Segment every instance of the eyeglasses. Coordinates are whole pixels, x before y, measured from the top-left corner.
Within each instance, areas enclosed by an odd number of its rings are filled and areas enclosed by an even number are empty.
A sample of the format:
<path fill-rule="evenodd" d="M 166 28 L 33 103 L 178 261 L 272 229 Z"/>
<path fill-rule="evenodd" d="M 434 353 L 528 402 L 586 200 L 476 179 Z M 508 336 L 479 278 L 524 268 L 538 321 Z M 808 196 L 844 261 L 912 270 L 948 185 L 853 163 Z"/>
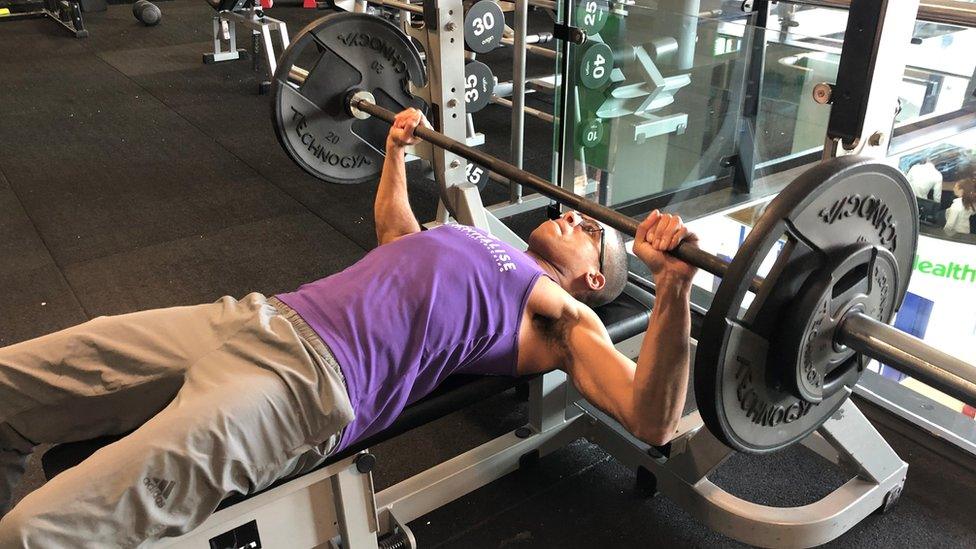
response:
<path fill-rule="evenodd" d="M 605 228 L 593 219 L 585 218 L 578 214 L 580 221 L 579 225 L 586 233 L 600 233 L 599 269 L 600 274 L 602 274 L 604 262 L 605 238 Z M 553 203 L 547 207 L 547 218 L 554 221 L 560 218 L 562 215 L 557 204 Z"/>
<path fill-rule="evenodd" d="M 599 232 L 600 236 L 599 267 L 599 272 L 602 274 L 604 262 L 605 236 L 605 227 L 594 220 L 585 218 L 581 218 L 579 225 L 584 231 L 592 234 L 593 233 Z"/>

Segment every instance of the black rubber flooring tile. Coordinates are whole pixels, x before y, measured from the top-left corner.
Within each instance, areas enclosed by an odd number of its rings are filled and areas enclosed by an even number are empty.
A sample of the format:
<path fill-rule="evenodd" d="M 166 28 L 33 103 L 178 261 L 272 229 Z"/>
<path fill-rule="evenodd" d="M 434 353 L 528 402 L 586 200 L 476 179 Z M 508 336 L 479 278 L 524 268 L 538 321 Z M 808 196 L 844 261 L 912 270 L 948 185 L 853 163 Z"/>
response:
<path fill-rule="evenodd" d="M 304 283 L 338 272 L 361 258 L 364 250 L 312 215 L 303 213 L 277 217 L 231 227 L 223 230 L 149 246 L 67 267 L 65 274 L 85 308 L 92 316 L 122 313 L 153 308 L 211 302 L 224 295 L 240 297 L 254 291 L 269 295 L 294 289 Z"/>
<path fill-rule="evenodd" d="M 0 278 L 9 274 L 55 265 L 44 244 L 3 174 L 0 165 L 0 236 L 0 259 Z"/>
<path fill-rule="evenodd" d="M 156 4 L 162 10 L 162 20 L 157 26 L 147 27 L 138 22 L 133 15 L 131 4 L 109 5 L 105 12 L 86 14 L 86 25 L 90 31 L 90 36 L 87 40 L 87 46 L 96 51 L 160 47 L 166 47 L 181 43 L 205 41 L 210 39 L 212 30 L 209 17 L 214 12 L 204 1 L 197 6 L 180 2 L 160 2 Z"/>
<path fill-rule="evenodd" d="M 3 163 L 5 172 L 58 263 L 64 265 L 108 255 L 130 249 L 207 232 L 300 210 L 299 205 L 180 117 L 153 100 L 118 101 L 116 108 L 68 118 L 20 115 L 5 118 L 0 124 L 0 148 L 8 155 Z M 49 137 L 56 132 L 60 135 L 57 151 L 50 149 Z"/>
<path fill-rule="evenodd" d="M 0 172 L 0 258 L 0 295 L 4 301 L 0 311 L 0 347 L 8 345 L 72 325 L 85 320 L 85 316 L 67 284 L 10 187 Z"/>
<path fill-rule="evenodd" d="M 0 347 L 6 346 L 65 328 L 83 322 L 88 318 L 58 268 L 52 264 L 44 266 L 0 273 L 0 294 L 3 300 L 0 317 Z"/>
<path fill-rule="evenodd" d="M 904 490 L 897 504 L 885 516 L 869 518 L 848 534 L 827 546 L 839 549 L 852 546 L 865 548 L 886 547 L 976 547 L 976 523 L 973 511 L 976 507 L 976 464 L 971 457 L 963 457 L 959 451 L 948 455 L 934 451 L 933 447 L 944 444 L 940 442 L 929 445 L 929 434 L 917 432 L 910 437 L 905 434 L 883 426 L 875 426 L 901 459 L 909 464 Z"/>
<path fill-rule="evenodd" d="M 250 60 L 228 61 L 209 65 L 202 62 L 202 54 L 212 49 L 211 42 L 192 42 L 178 45 L 99 52 L 99 57 L 123 74 L 129 77 L 148 93 L 170 106 L 207 104 L 231 102 L 238 97 L 251 97 L 255 105 L 260 105 L 259 113 L 270 119 L 268 96 L 258 96 L 258 84 L 267 77 L 265 70 L 254 71 Z M 240 115 L 236 113 L 225 112 L 227 116 Z M 221 111 L 221 106 L 214 106 L 216 110 Z"/>
<path fill-rule="evenodd" d="M 0 72 L 3 76 L 3 85 L 0 89 L 0 131 L 4 131 L 9 122 L 6 118 L 18 114 L 54 116 L 66 122 L 79 115 L 102 110 L 114 109 L 117 103 L 138 98 L 144 92 L 109 65 L 87 52 L 52 55 L 41 57 L 7 58 L 0 62 Z M 57 144 L 64 135 L 64 128 L 37 128 L 51 131 L 46 137 L 46 145 Z M 1 29 L 17 23 L 5 23 Z M 37 126 L 44 121 L 38 120 L 32 124 Z"/>
<path fill-rule="evenodd" d="M 211 104 L 181 105 L 178 109 L 186 119 L 202 130 L 268 180 L 362 247 L 369 249 L 376 245 L 373 217 L 373 205 L 377 183 L 366 183 L 359 185 L 336 185 L 323 182 L 306 173 L 288 158 L 275 137 L 265 99 L 243 95 L 217 105 Z M 422 178 L 420 166 L 412 163 L 408 174 L 411 184 L 411 202 L 420 221 L 425 222 L 433 217 L 436 204 L 432 185 Z"/>
<path fill-rule="evenodd" d="M 7 78 L 6 64 L 10 62 L 20 62 L 26 60 L 42 60 L 47 58 L 86 52 L 85 38 L 77 39 L 57 23 L 49 19 L 23 19 L 25 20 L 0 22 L 0 68 L 4 69 L 3 76 Z"/>

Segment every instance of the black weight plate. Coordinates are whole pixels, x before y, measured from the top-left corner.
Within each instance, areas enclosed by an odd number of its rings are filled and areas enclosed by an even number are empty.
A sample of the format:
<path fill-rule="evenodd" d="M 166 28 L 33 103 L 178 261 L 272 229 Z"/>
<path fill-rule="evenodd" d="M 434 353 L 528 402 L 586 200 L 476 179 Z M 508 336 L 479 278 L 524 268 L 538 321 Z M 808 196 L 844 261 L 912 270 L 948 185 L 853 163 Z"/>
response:
<path fill-rule="evenodd" d="M 886 247 L 897 261 L 898 286 L 893 295 L 896 310 L 906 290 L 918 239 L 918 211 L 914 196 L 904 176 L 893 167 L 854 157 L 842 157 L 823 163 L 805 172 L 771 201 L 731 262 L 704 320 L 696 354 L 694 383 L 698 408 L 707 427 L 728 446 L 744 452 L 761 453 L 778 450 L 805 438 L 831 416 L 849 395 L 849 390 L 839 390 L 816 405 L 800 399 L 782 381 L 782 370 L 791 366 L 770 361 L 770 338 L 776 334 L 776 323 L 791 310 L 809 273 L 823 267 L 831 256 L 855 244 Z M 767 255 L 782 237 L 787 243 L 745 315 L 741 313 L 750 284 Z"/>
<path fill-rule="evenodd" d="M 594 89 L 601 87 L 609 81 L 613 67 L 613 52 L 609 46 L 600 42 L 591 42 L 585 46 L 581 46 L 583 52 L 580 56 L 579 77 L 581 83 L 587 88 Z"/>
<path fill-rule="evenodd" d="M 467 113 L 475 113 L 481 110 L 488 105 L 494 90 L 495 80 L 490 68 L 485 64 L 479 61 L 468 61 L 465 66 L 465 105 Z"/>
<path fill-rule="evenodd" d="M 819 402 L 841 388 L 848 382 L 856 382 L 861 372 L 862 362 L 851 348 L 835 344 L 836 331 L 847 313 L 855 310 L 885 323 L 891 321 L 896 305 L 894 298 L 900 290 L 897 259 L 884 247 L 858 244 L 831 253 L 826 266 L 809 277 L 788 311 L 783 311 L 782 328 L 776 330 L 770 340 L 771 346 L 770 363 L 782 368 L 785 384 L 799 397 L 809 402 Z"/>
<path fill-rule="evenodd" d="M 491 0 L 482 0 L 469 7 L 464 16 L 464 39 L 468 49 L 476 53 L 487 53 L 499 46 L 505 27 L 504 14 L 498 4 Z"/>
<path fill-rule="evenodd" d="M 482 166 L 468 160 L 466 167 L 466 179 L 468 183 L 478 187 L 479 191 L 483 191 L 489 181 L 488 170 Z"/>
<path fill-rule="evenodd" d="M 606 23 L 609 15 L 609 4 L 608 0 L 578 0 L 576 4 L 575 10 L 577 26 L 583 30 L 587 36 L 593 36 L 597 34 L 602 30 Z"/>
<path fill-rule="evenodd" d="M 377 104 L 395 112 L 412 106 L 424 110 L 424 103 L 409 93 L 409 81 L 418 86 L 425 84 L 425 72 L 419 53 L 410 40 L 391 23 L 381 18 L 361 13 L 336 13 L 316 20 L 300 31 L 282 55 L 272 83 L 273 124 L 279 141 L 289 156 L 308 173 L 329 183 L 356 184 L 377 179 L 382 168 L 386 137 L 389 131 L 389 124 L 376 118 L 356 119 L 347 111 L 347 97 L 354 90 L 365 90 L 373 95 Z M 288 79 L 293 67 L 309 71 L 303 83 L 297 84 Z"/>

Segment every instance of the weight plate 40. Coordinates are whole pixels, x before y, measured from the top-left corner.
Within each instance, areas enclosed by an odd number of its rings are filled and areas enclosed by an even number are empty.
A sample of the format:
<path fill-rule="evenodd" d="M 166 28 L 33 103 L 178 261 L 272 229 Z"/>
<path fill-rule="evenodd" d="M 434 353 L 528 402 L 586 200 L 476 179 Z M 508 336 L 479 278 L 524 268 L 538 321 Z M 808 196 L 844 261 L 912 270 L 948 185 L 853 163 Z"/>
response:
<path fill-rule="evenodd" d="M 694 382 L 697 405 L 707 427 L 724 443 L 739 451 L 755 453 L 773 452 L 803 439 L 827 420 L 849 395 L 861 369 L 850 373 L 844 365 L 848 352 L 833 348 L 836 322 L 824 320 L 816 306 L 826 301 L 829 315 L 843 314 L 844 307 L 863 307 L 881 321 L 888 322 L 904 298 L 917 245 L 918 213 L 914 195 L 904 176 L 894 168 L 853 157 L 843 157 L 823 163 L 805 172 L 771 201 L 729 265 L 704 320 L 696 353 Z M 749 304 L 744 302 L 752 279 L 776 245 L 782 246 L 761 288 Z M 822 389 L 807 387 L 812 393 L 801 399 L 795 377 L 813 369 Z M 830 377 L 833 370 L 846 375 Z M 797 316 L 793 325 L 785 320 Z"/>
<path fill-rule="evenodd" d="M 613 67 L 613 52 L 609 46 L 600 42 L 589 42 L 588 45 L 581 46 L 579 69 L 579 80 L 587 88 L 594 89 L 602 87 L 609 81 Z"/>
<path fill-rule="evenodd" d="M 483 0 L 470 6 L 464 14 L 464 40 L 468 49 L 476 53 L 487 53 L 498 47 L 503 35 L 505 24 L 503 11 L 498 4 L 491 0 Z"/>
<path fill-rule="evenodd" d="M 479 61 L 472 60 L 465 64 L 465 105 L 467 113 L 475 113 L 481 110 L 488 105 L 494 90 L 495 80 L 490 68 L 485 64 Z"/>
<path fill-rule="evenodd" d="M 273 124 L 279 141 L 289 156 L 308 173 L 330 183 L 355 184 L 377 179 L 382 167 L 389 124 L 373 118 L 357 119 L 347 110 L 347 97 L 356 90 L 363 90 L 372 94 L 377 104 L 395 112 L 411 107 L 425 109 L 424 103 L 410 94 L 409 82 L 421 87 L 425 82 L 425 71 L 418 51 L 408 38 L 391 23 L 379 17 L 357 13 L 337 13 L 316 20 L 300 31 L 282 55 L 272 83 Z"/>

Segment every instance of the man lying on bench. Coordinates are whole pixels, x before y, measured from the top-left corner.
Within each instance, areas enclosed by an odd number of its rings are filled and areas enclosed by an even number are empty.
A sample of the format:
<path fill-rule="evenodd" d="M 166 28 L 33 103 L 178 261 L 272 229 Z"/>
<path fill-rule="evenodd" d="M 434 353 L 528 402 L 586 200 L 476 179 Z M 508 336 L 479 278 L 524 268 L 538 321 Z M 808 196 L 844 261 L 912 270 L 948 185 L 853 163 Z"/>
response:
<path fill-rule="evenodd" d="M 683 408 L 689 367 L 689 295 L 694 268 L 662 252 L 691 237 L 679 217 L 653 212 L 640 225 L 633 250 L 650 268 L 657 284 L 656 301 L 637 365 L 616 350 L 593 308 L 613 300 L 623 290 L 628 272 L 622 235 L 572 211 L 533 230 L 525 253 L 471 227 L 450 224 L 422 232 L 408 204 L 404 148 L 419 141 L 412 132 L 423 119 L 418 110 L 400 112 L 391 130 L 374 212 L 379 247 L 344 271 L 270 299 L 254 292 L 239 301 L 226 296 L 214 304 L 171 308 L 96 319 L 44 337 L 0 349 L 0 514 L 0 548 L 131 547 L 162 537 L 181 535 L 202 523 L 228 494 L 257 492 L 281 478 L 312 469 L 332 454 L 389 426 L 407 405 L 423 397 L 453 373 L 515 376 L 564 369 L 584 396 L 649 444 L 663 444 L 673 432 Z M 56 477 L 7 511 L 31 450 L 36 446 L 132 432 Z"/>

